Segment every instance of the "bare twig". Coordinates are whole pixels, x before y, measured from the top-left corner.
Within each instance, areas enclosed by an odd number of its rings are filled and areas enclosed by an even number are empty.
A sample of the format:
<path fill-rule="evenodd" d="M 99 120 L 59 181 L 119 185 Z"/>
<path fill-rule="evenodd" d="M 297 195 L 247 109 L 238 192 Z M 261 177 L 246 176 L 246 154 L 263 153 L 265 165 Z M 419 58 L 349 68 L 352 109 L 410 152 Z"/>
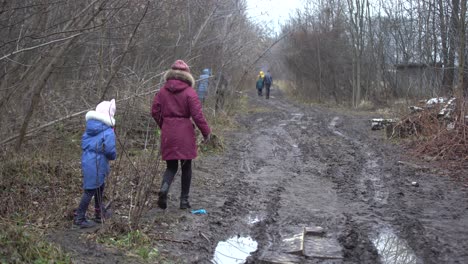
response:
<path fill-rule="evenodd" d="M 149 1 L 147 1 L 144 12 L 143 13 L 139 21 L 132 32 L 129 37 L 129 39 L 126 45 L 123 53 L 120 59 L 119 63 L 111 76 L 107 82 L 103 92 L 101 96 L 100 101 L 104 100 L 106 94 L 109 88 L 112 81 L 116 75 L 119 71 L 126 56 L 129 50 L 130 46 L 137 31 L 147 13 L 149 5 Z"/>
<path fill-rule="evenodd" d="M 1 57 L 0 56 L 0 61 L 5 59 L 11 56 L 19 53 L 36 49 L 42 47 L 50 45 L 55 43 L 64 41 L 75 38 L 76 37 L 83 34 L 84 33 L 77 33 L 79 34 L 74 34 L 74 35 L 59 39 L 54 40 L 44 43 L 31 47 L 25 48 L 18 50 L 16 50 L 8 54 Z"/>
<path fill-rule="evenodd" d="M 88 112 L 88 111 L 95 110 L 92 108 L 88 108 L 90 109 L 83 110 L 54 120 L 39 126 L 35 128 L 31 129 L 25 133 L 25 137 L 29 136 L 43 129 L 51 126 L 60 122 L 71 119 L 75 117 L 80 116 Z M 159 89 L 153 89 L 148 91 L 137 94 L 132 95 L 122 99 L 116 100 L 116 102 L 120 102 L 129 100 L 135 98 L 144 96 L 149 94 L 153 94 L 159 91 Z M 4 140 L 0 142 L 0 145 L 3 145 L 13 141 L 19 137 L 21 135 L 17 134 Z M 159 87 L 159 86 L 164 83 L 161 82 L 151 87 Z M 200 81 L 200 79 L 197 79 L 196 82 Z M 208 78 L 212 78 L 215 76 L 211 76 Z M 157 76 L 164 74 L 162 73 L 158 75 Z"/>

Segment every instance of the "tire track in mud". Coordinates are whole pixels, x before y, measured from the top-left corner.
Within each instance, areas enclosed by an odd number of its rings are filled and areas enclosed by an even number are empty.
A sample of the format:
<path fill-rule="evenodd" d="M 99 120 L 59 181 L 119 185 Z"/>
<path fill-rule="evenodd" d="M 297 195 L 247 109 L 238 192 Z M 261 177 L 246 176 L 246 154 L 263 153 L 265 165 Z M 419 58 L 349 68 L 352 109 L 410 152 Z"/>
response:
<path fill-rule="evenodd" d="M 341 197 L 347 197 L 343 201 L 346 214 L 353 223 L 355 228 L 363 230 L 379 253 L 382 263 L 458 263 L 459 256 L 449 255 L 443 251 L 452 250 L 454 245 L 458 248 L 467 248 L 466 243 L 458 244 L 449 242 L 442 246 L 438 238 L 434 239 L 434 225 L 440 228 L 438 212 L 432 215 L 436 218 L 424 223 L 420 220 L 421 209 L 416 204 L 426 203 L 434 199 L 429 195 L 424 198 L 418 194 L 421 190 L 408 184 L 416 175 L 425 173 L 402 165 L 397 159 L 398 155 L 385 153 L 396 149 L 382 146 L 379 141 L 374 142 L 358 129 L 356 134 L 356 127 L 351 124 L 355 119 L 344 116 L 344 118 L 332 118 L 328 128 L 334 133 L 343 137 L 343 144 L 349 145 L 345 148 L 359 150 L 353 153 L 355 160 L 348 160 L 348 165 L 335 170 L 330 173 L 339 187 Z M 435 178 L 435 182 L 430 182 L 434 179 L 427 179 L 427 186 L 440 185 L 441 179 L 436 175 L 426 174 L 425 177 Z M 457 188 L 461 192 L 458 196 L 466 201 L 466 192 Z M 344 168 L 350 168 L 355 175 L 351 178 L 349 172 Z M 450 183 L 443 189 L 451 189 L 454 184 Z M 340 180 L 340 174 L 349 176 Z M 357 164 L 364 164 L 360 169 Z M 439 233 L 443 238 L 447 235 Z M 460 254 L 464 249 L 458 249 Z"/>
<path fill-rule="evenodd" d="M 428 263 L 450 263 L 450 256 L 447 252 L 444 257 L 439 256 L 441 250 L 445 250 L 454 244 L 446 241 L 443 249 L 438 249 L 434 232 L 430 232 L 418 219 L 421 208 L 415 211 L 417 204 L 410 206 L 405 196 L 412 196 L 413 187 L 404 184 L 415 172 L 403 166 L 396 165 L 396 155 L 387 155 L 388 147 L 380 147 L 380 141 L 374 141 L 365 134 L 363 117 L 333 113 L 328 109 L 297 106 L 281 98 L 268 101 L 253 97 L 250 103 L 260 110 L 239 117 L 240 129 L 228 135 L 226 152 L 219 156 L 209 156 L 196 161 L 194 190 L 192 205 L 205 208 L 209 213 L 207 217 L 188 216 L 184 213 L 171 213 L 172 221 L 177 222 L 172 229 L 163 231 L 173 235 L 174 239 L 192 241 L 190 245 L 160 245 L 162 250 L 170 251 L 190 263 L 224 263 L 212 257 L 217 248 L 217 243 L 233 237 L 252 237 L 257 243 L 257 250 L 247 259 L 247 263 L 272 263 L 276 253 L 283 250 L 283 239 L 292 237 L 304 226 L 321 226 L 326 230 L 328 237 L 338 240 L 342 248 L 343 260 L 332 260 L 297 257 L 289 263 L 380 263 Z M 386 259 L 378 255 L 379 249 L 390 253 Z M 459 210 L 456 215 L 462 219 L 465 213 Z M 382 249 L 382 245 L 392 245 L 388 248 Z M 415 249 L 417 258 L 409 248 Z"/>
<path fill-rule="evenodd" d="M 274 253 L 282 250 L 282 240 L 293 236 L 305 226 L 323 226 L 328 232 L 328 236 L 337 239 L 342 235 L 347 219 L 341 212 L 337 195 L 332 180 L 326 177 L 328 158 L 315 160 L 306 158 L 302 150 L 305 146 L 310 146 L 309 142 L 303 142 L 313 133 L 313 139 L 317 140 L 324 136 L 330 140 L 334 140 L 326 129 L 322 114 L 311 109 L 305 110 L 280 101 L 269 102 L 256 102 L 269 108 L 271 112 L 255 114 L 248 119 L 257 121 L 252 124 L 247 121 L 246 125 L 249 129 L 249 147 L 243 154 L 241 161 L 241 167 L 246 173 L 244 180 L 255 186 L 259 191 L 255 197 L 263 206 L 255 208 L 253 213 L 259 215 L 261 220 L 252 227 L 252 234 L 259 244 L 257 252 L 250 258 L 250 262 L 267 261 Z M 373 253 L 373 249 L 369 242 L 363 243 L 366 238 L 362 235 L 356 236 L 351 242 L 354 248 L 353 254 L 360 255 L 364 252 L 370 251 Z M 319 261 L 311 259 L 301 258 L 299 262 L 304 263 Z M 315 154 L 322 152 L 320 141 L 314 150 Z M 370 256 L 371 261 L 376 261 L 375 254 L 364 254 Z M 361 252 L 355 249 L 361 244 L 367 244 L 361 247 Z M 333 263 L 340 263 L 340 260 L 334 260 Z M 354 234 L 359 234 L 353 230 Z"/>
<path fill-rule="evenodd" d="M 287 186 L 282 199 L 285 206 L 278 211 L 282 218 L 277 225 L 268 223 L 270 227 L 260 231 L 264 233 L 273 233 L 269 230 L 282 229 L 277 236 L 277 240 L 291 235 L 303 226 L 312 226 L 316 225 L 324 227 L 328 232 L 330 237 L 338 238 L 343 246 L 345 261 L 354 261 L 358 263 L 378 263 L 376 252 L 365 231 L 361 230 L 347 214 L 338 196 L 336 184 L 330 176 L 331 168 L 335 169 L 346 164 L 337 160 L 336 164 L 330 164 L 331 158 L 337 152 L 350 150 L 343 143 L 338 147 L 331 142 L 340 142 L 349 138 L 327 124 L 328 116 L 324 116 L 322 112 L 315 109 L 302 109 L 278 100 L 273 106 L 283 112 L 289 112 L 293 117 L 286 127 L 290 136 L 296 140 L 300 150 L 304 149 L 299 157 L 301 161 L 297 169 L 296 177 L 283 181 L 282 185 Z M 280 250 L 280 242 L 274 247 L 273 245 L 272 250 Z M 344 174 L 349 173 L 349 168 L 344 167 Z M 298 194 L 303 196 L 295 199 L 294 193 Z M 374 166 L 374 161 L 368 163 Z M 261 260 L 262 254 L 257 254 Z M 339 259 L 332 262 L 339 263 Z M 368 169 L 374 169 L 370 165 Z M 313 261 L 304 259 L 301 261 Z"/>
<path fill-rule="evenodd" d="M 446 238 L 441 233 L 444 229 L 439 223 L 446 220 L 420 207 L 428 204 L 434 199 L 432 193 L 435 187 L 415 189 L 408 183 L 408 179 L 413 179 L 419 172 L 397 163 L 398 157 L 390 146 L 382 146 L 381 139 L 369 137 L 368 131 L 364 128 L 366 118 L 348 113 L 332 113 L 331 109 L 297 106 L 279 97 L 268 100 L 252 97 L 249 103 L 262 110 L 238 117 L 242 130 L 230 134 L 227 151 L 222 157 L 208 157 L 200 161 L 200 167 L 206 167 L 209 174 L 218 176 L 221 183 L 216 189 L 200 186 L 198 192 L 194 194 L 196 204 L 213 204 L 207 207 L 211 217 L 205 220 L 196 219 L 190 228 L 195 231 L 204 228 L 212 241 L 222 241 L 234 236 L 250 236 L 258 242 L 257 251 L 248 258 L 247 263 L 273 263 L 274 253 L 282 250 L 283 239 L 295 235 L 302 226 L 322 226 L 327 232 L 327 236 L 338 240 L 342 248 L 344 260 L 332 260 L 296 258 L 293 263 L 458 263 L 452 259 L 461 260 L 467 243 L 450 243 L 450 236 Z M 209 252 L 215 252 L 216 242 L 206 246 L 206 241 L 192 232 L 193 245 L 190 252 L 203 250 Z M 461 204 L 468 199 L 462 194 L 436 204 L 439 210 L 461 196 Z M 468 219 L 466 212 L 459 208 L 454 217 Z M 210 262 L 212 255 L 205 255 L 194 262 Z M 457 224 L 453 231 L 463 232 L 464 224 Z M 442 188 L 453 185 L 441 183 L 433 185 Z M 443 237 L 443 244 L 439 243 L 437 236 Z M 430 220 L 431 216 L 439 217 L 434 221 Z M 454 252 L 458 252 L 456 257 L 451 257 Z M 418 217 L 424 217 L 424 222 L 420 221 Z"/>
<path fill-rule="evenodd" d="M 468 256 L 468 209 L 468 191 L 450 180 L 398 163 L 398 157 L 390 146 L 382 146 L 380 138 L 374 138 L 363 128 L 365 124 L 364 117 L 349 113 L 334 113 L 328 108 L 298 106 L 286 100 L 274 89 L 270 100 L 254 97 L 250 97 L 250 105 L 258 106 L 251 113 L 238 117 L 240 129 L 229 133 L 226 139 L 226 151 L 222 154 L 202 157 L 194 162 L 194 175 L 191 193 L 191 202 L 194 209 L 205 208 L 209 215 L 193 215 L 184 210 L 178 209 L 178 193 L 180 189 L 180 177 L 176 177 L 171 192 L 168 209 L 163 212 L 155 206 L 145 215 L 145 231 L 153 237 L 165 239 L 153 243 L 161 252 L 185 263 L 224 263 L 213 258 L 218 243 L 233 237 L 252 237 L 257 243 L 257 250 L 247 259 L 247 263 L 272 263 L 276 253 L 283 251 L 283 239 L 293 237 L 305 226 L 320 226 L 325 229 L 327 238 L 339 241 L 344 258 L 332 260 L 300 257 L 295 257 L 290 263 L 464 263 Z M 60 244 L 64 245 L 73 243 L 69 250 L 84 252 L 94 247 L 72 242 L 79 236 L 65 236 Z M 96 256 L 95 262 L 102 263 L 109 259 L 126 262 L 127 258 L 111 252 Z M 409 179 L 421 180 L 421 187 L 415 188 L 408 184 Z M 388 257 L 382 256 L 382 251 L 387 251 Z"/>
<path fill-rule="evenodd" d="M 379 241 L 376 242 L 376 228 L 386 227 L 387 232 L 398 246 L 404 246 L 405 263 L 416 263 L 416 258 L 406 244 L 395 235 L 390 227 L 382 224 L 380 208 L 386 206 L 389 193 L 384 181 L 392 175 L 382 169 L 382 159 L 374 149 L 366 143 L 350 137 L 337 129 L 341 122 L 339 117 L 328 115 L 316 109 L 302 109 L 278 100 L 273 105 L 270 100 L 267 105 L 274 114 L 263 114 L 268 116 L 268 123 L 262 124 L 263 118 L 256 118 L 258 122 L 251 127 L 255 140 L 250 143 L 257 148 L 251 149 L 243 160 L 247 165 L 250 159 L 259 159 L 263 162 L 255 162 L 265 167 L 252 171 L 249 167 L 247 180 L 254 178 L 259 182 L 270 184 L 269 193 L 266 197 L 267 203 L 264 215 L 266 220 L 257 224 L 253 230 L 255 237 L 259 242 L 259 249 L 252 258 L 258 260 L 268 259 L 272 252 L 281 251 L 281 240 L 292 235 L 302 227 L 318 225 L 326 228 L 330 236 L 338 239 L 342 245 L 346 262 L 365 263 L 376 263 L 380 261 L 375 248 L 379 248 Z M 296 151 L 290 158 L 284 155 L 270 157 L 270 163 L 265 161 L 269 153 L 276 153 L 276 149 L 285 149 L 288 144 L 295 147 Z M 269 172 L 269 181 L 265 181 L 262 175 L 263 170 L 267 170 L 270 164 L 277 173 Z M 386 263 L 385 258 L 381 254 L 380 259 Z M 388 260 L 394 260 L 399 257 L 392 256 Z M 267 134 L 269 141 L 263 138 Z M 312 153 L 312 158 L 306 156 Z M 332 263 L 340 263 L 336 260 Z"/>

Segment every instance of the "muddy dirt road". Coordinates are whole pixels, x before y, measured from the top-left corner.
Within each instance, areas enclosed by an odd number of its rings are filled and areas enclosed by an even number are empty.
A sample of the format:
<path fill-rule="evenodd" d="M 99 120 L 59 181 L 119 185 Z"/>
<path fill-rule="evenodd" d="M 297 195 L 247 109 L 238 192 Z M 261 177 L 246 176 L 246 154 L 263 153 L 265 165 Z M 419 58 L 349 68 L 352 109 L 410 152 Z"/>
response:
<path fill-rule="evenodd" d="M 398 147 L 385 142 L 382 133 L 370 131 L 367 121 L 370 117 L 364 114 L 336 112 L 328 109 L 300 106 L 288 101 L 278 90 L 273 89 L 270 101 L 250 94 L 248 114 L 238 117 L 239 129 L 226 135 L 226 152 L 220 155 L 205 157 L 196 161 L 191 199 L 194 209 L 205 208 L 208 215 L 193 215 L 178 209 L 178 194 L 180 190 L 180 176 L 174 181 L 167 211 L 153 209 L 145 216 L 153 234 L 173 241 L 159 241 L 155 243 L 162 253 L 182 259 L 184 263 L 419 263 L 468 263 L 468 188 L 440 171 L 436 171 L 420 164 L 416 166 Z M 304 236 L 304 227 L 310 231 Z M 419 186 L 411 185 L 414 180 Z"/>

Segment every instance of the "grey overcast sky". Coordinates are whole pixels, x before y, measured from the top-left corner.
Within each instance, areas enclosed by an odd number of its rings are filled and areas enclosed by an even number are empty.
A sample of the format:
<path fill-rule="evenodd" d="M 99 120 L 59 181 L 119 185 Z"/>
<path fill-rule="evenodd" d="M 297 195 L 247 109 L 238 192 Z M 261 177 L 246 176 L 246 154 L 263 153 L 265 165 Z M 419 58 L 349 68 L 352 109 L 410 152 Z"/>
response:
<path fill-rule="evenodd" d="M 280 28 L 279 24 L 284 24 L 285 21 L 288 20 L 290 13 L 295 11 L 297 8 L 301 8 L 303 4 L 301 0 L 247 0 L 247 11 L 249 16 L 255 21 L 264 24 L 268 24 L 270 28 L 274 29 L 278 32 Z"/>

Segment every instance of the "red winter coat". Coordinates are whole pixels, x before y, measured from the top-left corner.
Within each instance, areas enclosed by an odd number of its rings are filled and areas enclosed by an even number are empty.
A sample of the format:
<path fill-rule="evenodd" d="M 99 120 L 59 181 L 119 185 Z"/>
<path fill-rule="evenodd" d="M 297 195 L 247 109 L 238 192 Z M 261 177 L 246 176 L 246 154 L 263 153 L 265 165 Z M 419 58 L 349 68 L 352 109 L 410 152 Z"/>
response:
<path fill-rule="evenodd" d="M 208 136 L 211 132 L 207 122 L 203 114 L 201 105 L 196 92 L 192 87 L 194 83 L 193 77 L 189 73 L 176 70 L 170 70 L 165 76 L 166 83 L 155 96 L 152 107 L 152 115 L 158 125 L 161 129 L 161 148 L 163 160 L 190 160 L 197 157 L 197 150 L 195 130 L 192 120 L 200 130 L 204 137 Z"/>

